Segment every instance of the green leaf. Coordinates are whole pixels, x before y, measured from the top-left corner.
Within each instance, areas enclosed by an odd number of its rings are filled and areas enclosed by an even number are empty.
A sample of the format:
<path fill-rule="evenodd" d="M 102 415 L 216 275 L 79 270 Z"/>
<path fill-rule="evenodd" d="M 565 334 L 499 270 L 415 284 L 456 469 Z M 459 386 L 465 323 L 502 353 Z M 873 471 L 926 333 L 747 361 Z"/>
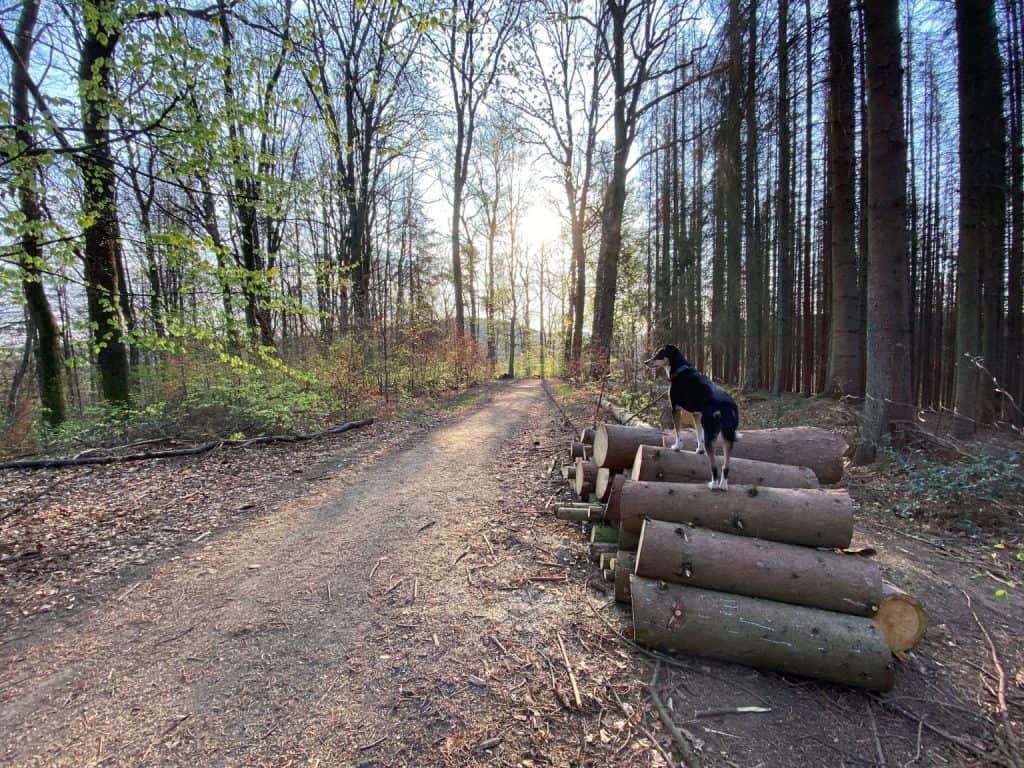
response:
<path fill-rule="evenodd" d="M 999 589 L 994 592 L 996 598 L 1001 599 L 1007 599 L 1007 591 L 1004 589 Z"/>

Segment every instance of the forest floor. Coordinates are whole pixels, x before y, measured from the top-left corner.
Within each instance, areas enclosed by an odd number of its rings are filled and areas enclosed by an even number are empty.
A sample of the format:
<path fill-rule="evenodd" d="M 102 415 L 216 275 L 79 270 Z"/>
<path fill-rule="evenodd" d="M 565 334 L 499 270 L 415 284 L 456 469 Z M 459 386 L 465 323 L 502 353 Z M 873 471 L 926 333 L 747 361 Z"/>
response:
<path fill-rule="evenodd" d="M 546 477 L 545 467 L 566 446 L 570 431 L 536 380 L 487 387 L 429 414 L 390 420 L 356 432 L 297 446 L 267 446 L 143 464 L 0 474 L 1 515 L 0 559 L 0 764 L 18 766 L 658 766 L 676 762 L 671 738 L 650 703 L 646 686 L 653 678 L 702 763 L 708 766 L 1013 765 L 1012 738 L 997 711 L 1000 696 L 1017 731 L 1024 716 L 1023 608 L 1020 511 L 1010 511 L 998 538 L 896 517 L 890 506 L 899 482 L 882 467 L 848 472 L 847 484 L 860 503 L 855 544 L 873 547 L 887 577 L 922 599 L 931 614 L 929 633 L 907 663 L 899 663 L 895 690 L 883 696 L 699 659 L 671 659 L 643 651 L 629 643 L 629 613 L 616 606 L 585 555 L 580 528 L 553 519 L 553 500 L 566 492 Z M 745 427 L 767 422 L 828 420 L 798 404 L 785 414 L 751 402 Z M 561 403 L 577 427 L 593 418 L 593 400 L 578 394 Z M 734 713 L 752 705 L 770 712 Z"/>

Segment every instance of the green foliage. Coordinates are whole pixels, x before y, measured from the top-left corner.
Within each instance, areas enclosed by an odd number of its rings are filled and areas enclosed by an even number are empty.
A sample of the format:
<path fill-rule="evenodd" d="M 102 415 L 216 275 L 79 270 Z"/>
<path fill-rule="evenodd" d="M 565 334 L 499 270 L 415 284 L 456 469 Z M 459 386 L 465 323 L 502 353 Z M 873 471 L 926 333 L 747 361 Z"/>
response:
<path fill-rule="evenodd" d="M 1024 478 L 1021 474 L 1019 455 L 1014 454 L 1002 459 L 982 453 L 970 460 L 948 463 L 927 459 L 919 451 L 903 456 L 886 451 L 908 478 L 909 500 L 898 505 L 896 511 L 899 516 L 909 517 L 929 506 L 941 506 L 970 518 L 970 513 L 981 503 L 1024 495 Z"/>

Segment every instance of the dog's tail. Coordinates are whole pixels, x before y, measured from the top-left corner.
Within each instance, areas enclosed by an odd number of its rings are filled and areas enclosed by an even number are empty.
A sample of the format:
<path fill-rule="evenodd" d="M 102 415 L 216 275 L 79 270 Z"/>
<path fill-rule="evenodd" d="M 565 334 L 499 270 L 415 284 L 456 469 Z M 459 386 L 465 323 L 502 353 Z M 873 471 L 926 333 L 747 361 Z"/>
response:
<path fill-rule="evenodd" d="M 741 439 L 742 435 L 738 430 L 739 422 L 738 409 L 735 405 L 731 404 L 724 407 L 715 413 L 715 417 L 720 420 L 721 433 L 724 439 L 731 443 L 734 443 Z"/>

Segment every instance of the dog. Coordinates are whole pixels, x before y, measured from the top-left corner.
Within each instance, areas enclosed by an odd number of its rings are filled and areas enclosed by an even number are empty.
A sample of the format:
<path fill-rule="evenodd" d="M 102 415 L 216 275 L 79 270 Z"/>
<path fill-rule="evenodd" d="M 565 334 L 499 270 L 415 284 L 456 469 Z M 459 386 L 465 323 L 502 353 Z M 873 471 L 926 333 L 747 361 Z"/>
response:
<path fill-rule="evenodd" d="M 670 382 L 669 395 L 676 438 L 673 450 L 682 449 L 681 426 L 684 411 L 691 415 L 697 442 L 696 454 L 707 454 L 712 478 L 708 485 L 711 490 L 728 491 L 728 485 L 730 456 L 736 442 L 741 437 L 738 432 L 739 420 L 738 407 L 729 394 L 690 364 L 676 346 L 663 344 L 644 364 L 651 369 L 663 368 Z M 720 435 L 723 441 L 723 467 L 719 470 L 715 451 L 715 442 Z"/>

